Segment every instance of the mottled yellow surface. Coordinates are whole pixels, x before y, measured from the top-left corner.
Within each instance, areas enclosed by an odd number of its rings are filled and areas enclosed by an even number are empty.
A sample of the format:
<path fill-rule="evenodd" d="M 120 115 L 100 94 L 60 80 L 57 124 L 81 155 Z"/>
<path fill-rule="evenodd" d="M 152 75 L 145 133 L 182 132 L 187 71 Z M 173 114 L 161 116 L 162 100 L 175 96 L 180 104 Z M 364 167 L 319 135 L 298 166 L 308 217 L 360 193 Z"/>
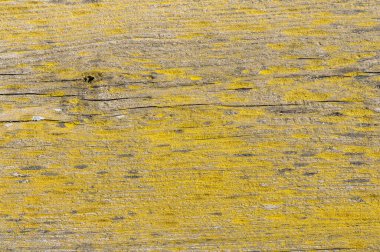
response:
<path fill-rule="evenodd" d="M 143 0 L 88 1 L 76 0 L 0 0 L 0 250 L 23 251 L 275 251 L 380 251 L 380 140 L 379 1 L 373 0 L 267 0 L 204 0 L 200 1 L 170 0 L 165 1 Z"/>

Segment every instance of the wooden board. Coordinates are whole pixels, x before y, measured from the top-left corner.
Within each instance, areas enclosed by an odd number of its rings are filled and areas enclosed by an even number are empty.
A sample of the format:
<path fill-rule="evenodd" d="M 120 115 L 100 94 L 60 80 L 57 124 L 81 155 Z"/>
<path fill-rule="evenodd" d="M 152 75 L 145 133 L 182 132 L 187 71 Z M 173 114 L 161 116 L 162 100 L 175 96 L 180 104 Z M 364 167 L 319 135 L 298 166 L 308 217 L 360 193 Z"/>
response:
<path fill-rule="evenodd" d="M 380 251 L 380 210 L 379 171 L 380 163 L 379 124 L 380 115 L 379 82 L 379 0 L 204 0 L 200 1 L 170 0 L 98 0 L 0 0 L 0 251 L 240 251 Z"/>

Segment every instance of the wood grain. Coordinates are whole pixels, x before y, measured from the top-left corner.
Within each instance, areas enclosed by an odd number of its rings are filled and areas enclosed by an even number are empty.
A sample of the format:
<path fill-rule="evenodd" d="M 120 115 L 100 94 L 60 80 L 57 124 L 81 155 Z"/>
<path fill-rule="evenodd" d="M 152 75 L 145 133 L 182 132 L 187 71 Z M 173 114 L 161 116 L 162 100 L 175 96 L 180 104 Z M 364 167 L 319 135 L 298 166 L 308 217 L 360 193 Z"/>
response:
<path fill-rule="evenodd" d="M 200 1 L 170 0 L 97 0 L 0 0 L 0 251 L 331 251 L 380 251 L 380 215 L 379 169 L 380 165 L 379 123 L 380 115 L 379 23 L 380 3 L 376 0 L 269 0 L 206 0 Z"/>

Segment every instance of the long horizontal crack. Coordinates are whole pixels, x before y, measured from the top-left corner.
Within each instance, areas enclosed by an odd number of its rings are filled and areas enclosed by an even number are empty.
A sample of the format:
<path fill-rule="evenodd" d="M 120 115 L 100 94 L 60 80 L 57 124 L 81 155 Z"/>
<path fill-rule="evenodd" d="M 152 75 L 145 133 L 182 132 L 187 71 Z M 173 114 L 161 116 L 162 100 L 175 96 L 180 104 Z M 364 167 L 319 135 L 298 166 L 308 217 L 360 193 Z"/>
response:
<path fill-rule="evenodd" d="M 0 96 L 19 96 L 30 95 L 43 96 L 48 94 L 38 93 L 30 92 L 27 92 L 23 93 L 0 93 Z"/>
<path fill-rule="evenodd" d="M 0 96 L 40 96 L 57 97 L 74 97 L 79 95 L 69 94 L 61 95 L 57 95 L 45 93 L 26 92 L 25 92 L 23 93 L 0 93 Z"/>
<path fill-rule="evenodd" d="M 163 106 L 155 105 L 142 106 L 126 108 L 127 109 L 119 109 L 122 110 L 132 110 L 136 109 L 155 108 L 171 108 L 182 107 L 201 106 L 206 106 L 227 107 L 247 108 L 254 107 L 271 107 L 292 106 L 303 106 L 307 104 L 286 103 L 282 104 L 241 104 L 233 105 L 218 103 L 196 103 L 194 104 L 187 104 L 167 105 Z M 316 101 L 308 102 L 309 104 L 312 103 L 346 103 L 344 104 L 350 103 L 354 103 L 350 101 L 332 100 L 330 100 L 322 101 L 324 100 L 320 101 Z"/>
<path fill-rule="evenodd" d="M 48 122 L 53 122 L 66 123 L 71 123 L 67 121 L 66 121 L 51 119 L 44 119 L 36 120 L 30 119 L 32 120 L 0 120 L 0 123 L 20 123 L 37 122 L 43 122 L 41 121 Z"/>
<path fill-rule="evenodd" d="M 26 96 L 30 95 L 35 96 L 39 96 L 58 97 L 78 97 L 82 100 L 87 101 L 115 101 L 119 100 L 138 99 L 152 99 L 152 97 L 151 96 L 133 97 L 123 97 L 115 98 L 103 99 L 99 99 L 83 98 L 82 96 L 78 95 L 71 94 L 63 95 L 55 95 L 44 93 L 24 92 L 26 93 L 0 93 L 0 96 Z"/>
<path fill-rule="evenodd" d="M 307 77 L 311 79 L 321 79 L 338 77 L 343 78 L 350 78 L 354 77 L 354 76 L 342 74 L 333 74 L 319 75 L 301 74 L 292 74 L 288 75 L 279 75 L 272 77 L 275 78 L 292 78 L 303 77 Z M 377 74 L 380 72 L 360 72 L 358 73 L 369 74 Z"/>
<path fill-rule="evenodd" d="M 26 75 L 28 74 L 20 73 L 0 73 L 0 76 L 13 76 L 22 75 Z"/>
<path fill-rule="evenodd" d="M 152 97 L 150 96 L 144 96 L 140 97 L 123 97 L 117 98 L 101 99 L 94 99 L 82 98 L 82 100 L 87 101 L 104 101 L 102 102 L 111 101 L 123 100 L 136 99 L 152 99 Z"/>

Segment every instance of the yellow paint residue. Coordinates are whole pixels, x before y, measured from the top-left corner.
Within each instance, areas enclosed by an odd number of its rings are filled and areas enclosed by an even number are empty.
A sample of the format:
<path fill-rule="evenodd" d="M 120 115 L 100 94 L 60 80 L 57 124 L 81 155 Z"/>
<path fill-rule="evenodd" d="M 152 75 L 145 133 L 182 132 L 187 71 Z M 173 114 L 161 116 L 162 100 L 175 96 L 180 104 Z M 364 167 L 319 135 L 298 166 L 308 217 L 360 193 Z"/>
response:
<path fill-rule="evenodd" d="M 326 100 L 329 96 L 329 94 L 325 93 L 318 93 L 314 92 L 304 89 L 299 88 L 292 91 L 287 92 L 285 96 L 285 98 L 286 100 L 291 102 L 300 101 L 321 101 Z"/>
<path fill-rule="evenodd" d="M 267 69 L 263 70 L 260 71 L 260 74 L 265 75 L 283 74 L 291 74 L 299 72 L 300 70 L 296 68 L 280 66 L 272 66 Z"/>
<path fill-rule="evenodd" d="M 329 35 L 326 31 L 315 29 L 303 27 L 298 27 L 300 28 L 294 28 L 288 29 L 284 31 L 284 34 L 290 36 L 302 36 L 319 37 L 325 37 Z"/>
<path fill-rule="evenodd" d="M 376 4 L 370 1 L 360 5 L 354 1 L 249 1 L 117 0 L 112 2 L 72 0 L 58 1 L 38 1 L 0 1 L 1 73 L 0 82 L 0 226 L 1 248 L 5 250 L 77 250 L 84 251 L 113 250 L 217 251 L 344 250 L 378 250 L 379 196 L 377 191 L 380 150 L 376 140 L 379 118 L 376 56 L 380 45 L 375 37 Z"/>

